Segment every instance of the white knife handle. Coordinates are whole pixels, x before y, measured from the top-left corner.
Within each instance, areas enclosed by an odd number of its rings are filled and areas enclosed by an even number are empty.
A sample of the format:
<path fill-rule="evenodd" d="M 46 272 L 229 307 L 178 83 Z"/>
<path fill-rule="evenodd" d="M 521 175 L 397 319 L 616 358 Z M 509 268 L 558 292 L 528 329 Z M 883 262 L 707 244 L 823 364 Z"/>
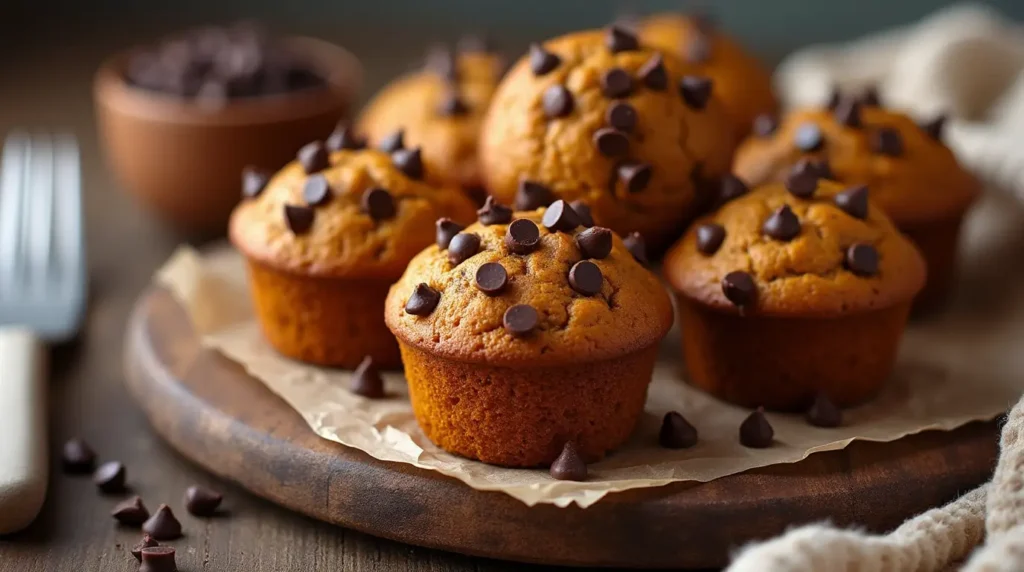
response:
<path fill-rule="evenodd" d="M 33 521 L 41 509 L 46 494 L 48 471 L 46 408 L 45 358 L 44 348 L 38 337 L 28 330 L 16 328 L 0 328 L 0 535 L 23 529 Z"/>

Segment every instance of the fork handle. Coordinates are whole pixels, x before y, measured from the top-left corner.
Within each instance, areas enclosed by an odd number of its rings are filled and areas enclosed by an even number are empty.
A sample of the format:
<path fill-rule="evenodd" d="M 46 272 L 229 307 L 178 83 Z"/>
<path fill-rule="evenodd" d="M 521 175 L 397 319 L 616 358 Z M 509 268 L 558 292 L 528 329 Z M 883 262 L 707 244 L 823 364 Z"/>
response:
<path fill-rule="evenodd" d="M 23 529 L 33 521 L 41 509 L 46 492 L 48 472 L 46 408 L 45 349 L 39 338 L 33 332 L 20 328 L 0 328 L 0 535 Z"/>

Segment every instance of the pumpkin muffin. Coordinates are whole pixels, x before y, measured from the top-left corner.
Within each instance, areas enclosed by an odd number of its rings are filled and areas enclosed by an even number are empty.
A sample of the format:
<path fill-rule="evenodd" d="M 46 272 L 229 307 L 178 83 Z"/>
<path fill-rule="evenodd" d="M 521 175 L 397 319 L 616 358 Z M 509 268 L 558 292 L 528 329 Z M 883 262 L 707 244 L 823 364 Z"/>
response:
<path fill-rule="evenodd" d="M 596 461 L 628 439 L 643 409 L 660 339 L 667 333 L 673 319 L 670 300 L 657 277 L 635 259 L 643 256 L 641 240 L 636 235 L 623 240 L 606 228 L 591 226 L 584 216 L 560 199 L 546 209 L 515 213 L 489 199 L 476 224 L 464 229 L 452 227 L 412 261 L 401 280 L 393 286 L 387 299 L 385 319 L 400 344 L 412 404 L 419 424 L 433 443 L 450 452 L 492 464 L 517 467 L 550 466 L 568 442 L 573 444 L 585 461 Z"/>
<path fill-rule="evenodd" d="M 481 129 L 480 160 L 486 187 L 495 198 L 520 210 L 531 210 L 559 199 L 588 203 L 595 221 L 623 235 L 638 231 L 654 250 L 668 245 L 698 208 L 698 181 L 715 180 L 728 172 L 735 144 L 713 81 L 693 73 L 676 58 L 644 45 L 627 29 L 615 25 L 607 30 L 578 32 L 535 45 L 510 70 L 498 88 Z"/>
<path fill-rule="evenodd" d="M 917 311 L 937 307 L 946 297 L 955 274 L 958 237 L 964 216 L 980 192 L 980 183 L 958 163 L 953 153 L 941 140 L 942 118 L 919 126 L 906 115 L 879 107 L 873 100 L 835 97 L 830 108 L 797 110 L 787 115 L 777 124 L 766 117 L 759 132 L 747 140 L 738 151 L 734 167 L 736 174 L 752 185 L 785 179 L 792 165 L 803 159 L 809 159 L 829 177 L 848 185 L 867 185 L 871 190 L 873 200 L 920 249 L 928 265 L 928 283 L 914 304 Z"/>
<path fill-rule="evenodd" d="M 397 146 L 422 146 L 429 180 L 436 184 L 463 189 L 480 204 L 486 196 L 477 162 L 477 145 L 482 118 L 504 70 L 504 60 L 498 54 L 486 51 L 453 51 L 438 46 L 429 53 L 425 69 L 397 79 L 383 89 L 367 104 L 358 121 L 359 130 L 367 134 L 373 144 L 390 150 Z"/>
<path fill-rule="evenodd" d="M 436 218 L 444 216 L 465 221 L 473 218 L 473 206 L 458 190 L 436 188 L 422 181 L 424 170 L 418 150 L 401 150 L 390 155 L 374 149 L 359 149 L 362 142 L 343 126 L 326 143 L 313 142 L 300 150 L 297 158 L 272 177 L 250 170 L 243 174 L 243 200 L 236 208 L 230 221 L 230 240 L 246 257 L 256 314 L 268 341 L 283 355 L 313 364 L 353 368 L 369 355 L 379 367 L 395 368 L 401 365 L 396 341 L 385 326 L 381 316 L 388 287 L 400 277 L 409 259 L 434 240 Z"/>
<path fill-rule="evenodd" d="M 819 395 L 844 408 L 868 400 L 880 390 L 892 370 L 912 300 L 926 282 L 925 263 L 915 247 L 896 229 L 882 210 L 868 199 L 867 186 L 845 187 L 798 170 L 786 183 L 769 183 L 725 204 L 717 211 L 698 220 L 666 255 L 663 272 L 677 294 L 683 353 L 691 384 L 737 405 L 783 410 L 805 409 Z"/>
<path fill-rule="evenodd" d="M 749 134 L 756 118 L 761 114 L 774 113 L 779 106 L 773 92 L 770 72 L 766 66 L 746 50 L 735 40 L 716 27 L 711 19 L 704 16 L 666 13 L 652 16 L 637 23 L 640 38 L 644 42 L 678 56 L 690 65 L 695 73 L 706 76 L 714 82 L 716 92 L 734 128 L 734 133 L 738 140 Z"/>

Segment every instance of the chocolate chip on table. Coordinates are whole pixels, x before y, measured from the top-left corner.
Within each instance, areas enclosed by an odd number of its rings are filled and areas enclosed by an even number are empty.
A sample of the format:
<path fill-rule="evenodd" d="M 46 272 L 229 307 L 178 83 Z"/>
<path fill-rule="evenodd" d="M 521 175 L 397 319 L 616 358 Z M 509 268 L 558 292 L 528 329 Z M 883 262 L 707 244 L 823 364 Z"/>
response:
<path fill-rule="evenodd" d="M 762 233 L 776 240 L 785 241 L 791 240 L 800 234 L 801 228 L 801 224 L 798 218 L 793 212 L 789 205 L 783 205 L 775 210 L 764 222 L 762 226 Z"/>
<path fill-rule="evenodd" d="M 843 125 L 854 128 L 858 128 L 862 126 L 861 113 L 861 106 L 860 102 L 853 98 L 845 98 L 840 101 L 835 108 L 834 115 L 836 121 Z"/>
<path fill-rule="evenodd" d="M 519 183 L 515 198 L 515 206 L 516 210 L 527 211 L 535 210 L 550 205 L 555 199 L 554 193 L 546 186 L 540 183 L 522 178 Z"/>
<path fill-rule="evenodd" d="M 879 92 L 876 86 L 867 86 L 862 93 L 860 100 L 865 106 L 881 107 L 882 104 Z"/>
<path fill-rule="evenodd" d="M 144 534 L 142 539 L 129 551 L 136 560 L 141 562 L 141 553 L 143 549 L 159 546 L 159 542 L 151 537 L 149 534 Z"/>
<path fill-rule="evenodd" d="M 602 93 L 609 98 L 620 98 L 627 97 L 633 91 L 633 80 L 629 73 L 621 68 L 615 67 L 608 70 L 602 75 L 601 80 Z"/>
<path fill-rule="evenodd" d="M 589 228 L 594 226 L 594 221 L 592 215 L 590 206 L 581 200 L 575 200 L 570 203 L 570 205 L 577 214 L 580 220 L 581 226 Z"/>
<path fill-rule="evenodd" d="M 404 137 L 404 129 L 398 129 L 381 139 L 378 145 L 378 149 L 386 153 L 391 153 L 405 148 Z"/>
<path fill-rule="evenodd" d="M 893 157 L 901 155 L 903 151 L 902 137 L 896 129 L 886 127 L 882 127 L 873 133 L 871 139 L 872 149 L 877 153 Z"/>
<path fill-rule="evenodd" d="M 139 572 L 178 572 L 175 561 L 175 548 L 168 546 L 156 546 L 142 549 L 140 553 L 141 557 L 141 564 L 139 568 Z"/>
<path fill-rule="evenodd" d="M 121 492 L 125 490 L 126 472 L 124 465 L 118 461 L 112 461 L 100 465 L 93 474 L 93 481 L 101 492 L 109 494 Z"/>
<path fill-rule="evenodd" d="M 837 193 L 834 198 L 835 205 L 849 215 L 859 219 L 866 219 L 868 214 L 868 189 L 866 185 L 858 185 Z"/>
<path fill-rule="evenodd" d="M 553 232 L 570 232 L 579 226 L 579 217 L 572 208 L 563 200 L 557 200 L 550 205 L 543 214 L 542 223 L 546 228 Z"/>
<path fill-rule="evenodd" d="M 585 296 L 592 296 L 600 293 L 603 282 L 603 276 L 598 266 L 588 260 L 583 260 L 574 264 L 569 271 L 568 278 L 569 283 L 573 290 Z"/>
<path fill-rule="evenodd" d="M 371 399 L 380 399 L 386 396 L 383 380 L 371 356 L 365 356 L 358 366 L 353 372 L 350 382 L 349 390 L 354 394 Z"/>
<path fill-rule="evenodd" d="M 636 127 L 638 116 L 635 108 L 631 105 L 625 102 L 614 102 L 608 109 L 605 116 L 606 122 L 614 128 L 625 133 L 631 133 Z"/>
<path fill-rule="evenodd" d="M 483 206 L 477 212 L 479 222 L 485 225 L 506 224 L 512 220 L 512 210 L 496 201 L 492 196 L 488 196 L 485 201 Z"/>
<path fill-rule="evenodd" d="M 448 252 L 448 259 L 452 266 L 457 266 L 480 251 L 481 240 L 478 234 L 462 232 L 453 237 L 449 245 Z"/>
<path fill-rule="evenodd" d="M 645 86 L 652 90 L 661 91 L 667 89 L 668 85 L 668 76 L 661 53 L 655 54 L 638 69 L 638 76 Z"/>
<path fill-rule="evenodd" d="M 593 141 L 595 146 L 602 155 L 609 157 L 621 157 L 628 153 L 629 149 L 629 140 L 625 133 L 609 127 L 601 127 L 593 134 Z"/>
<path fill-rule="evenodd" d="M 813 196 L 818 186 L 819 174 L 819 169 L 812 161 L 805 159 L 800 159 L 790 170 L 784 178 L 784 186 L 790 193 L 797 197 L 806 199 Z"/>
<path fill-rule="evenodd" d="M 424 168 L 422 160 L 421 149 L 418 147 L 411 149 L 400 149 L 391 153 L 391 159 L 394 166 L 409 178 L 418 180 L 423 178 L 424 172 Z"/>
<path fill-rule="evenodd" d="M 705 255 L 711 255 L 717 252 L 723 243 L 726 236 L 725 228 L 721 225 L 716 223 L 706 223 L 699 225 L 696 229 L 696 243 L 698 251 Z"/>
<path fill-rule="evenodd" d="M 818 125 L 812 122 L 803 122 L 796 130 L 794 134 L 794 143 L 799 150 L 806 152 L 811 152 L 821 149 L 824 143 L 824 137 Z"/>
<path fill-rule="evenodd" d="M 371 187 L 362 194 L 360 203 L 362 212 L 368 215 L 376 221 L 386 220 L 394 217 L 397 211 L 394 199 L 390 192 L 385 189 L 378 187 Z"/>
<path fill-rule="evenodd" d="M 809 424 L 817 427 L 832 428 L 839 427 L 842 423 L 842 411 L 823 393 L 819 393 L 810 407 L 807 411 L 805 417 Z"/>
<path fill-rule="evenodd" d="M 739 430 L 740 441 L 743 446 L 750 448 L 766 448 L 772 445 L 774 438 L 774 431 L 764 414 L 764 409 L 760 407 L 750 414 L 741 424 Z"/>
<path fill-rule="evenodd" d="M 723 204 L 746 194 L 749 192 L 749 188 L 743 180 L 730 173 L 723 176 L 719 185 L 718 202 Z"/>
<path fill-rule="evenodd" d="M 121 524 L 131 526 L 140 526 L 151 516 L 148 510 L 144 505 L 140 496 L 135 496 L 118 504 L 112 509 L 111 516 Z"/>
<path fill-rule="evenodd" d="M 498 262 L 487 262 L 478 267 L 475 277 L 475 284 L 482 292 L 489 296 L 494 296 L 499 294 L 504 290 L 508 283 L 508 274 L 504 267 Z"/>
<path fill-rule="evenodd" d="M 587 466 L 578 451 L 574 442 L 570 441 L 564 444 L 562 451 L 550 466 L 549 473 L 553 479 L 571 481 L 585 481 L 587 478 Z"/>
<path fill-rule="evenodd" d="M 753 123 L 753 133 L 759 137 L 769 137 L 778 129 L 778 120 L 773 114 L 767 113 L 762 113 L 756 117 Z"/>
<path fill-rule="evenodd" d="M 329 152 L 344 150 L 359 150 L 364 149 L 367 145 L 366 139 L 357 135 L 351 126 L 344 122 L 338 124 L 325 141 L 325 146 Z"/>
<path fill-rule="evenodd" d="M 311 229 L 314 219 L 315 213 L 313 209 L 309 207 L 300 205 L 284 205 L 284 215 L 286 223 L 289 229 L 296 236 L 305 234 Z"/>
<path fill-rule="evenodd" d="M 526 219 L 519 219 L 514 221 L 507 227 L 505 239 L 506 246 L 510 252 L 517 254 L 528 254 L 534 251 L 538 247 L 540 239 L 540 234 L 539 229 L 534 222 Z"/>
<path fill-rule="evenodd" d="M 463 116 L 469 113 L 469 106 L 464 102 L 456 91 L 450 90 L 443 98 L 438 106 L 437 113 L 443 117 L 452 117 Z"/>
<path fill-rule="evenodd" d="M 303 197 L 308 206 L 320 206 L 326 204 L 331 199 L 332 191 L 327 179 L 321 174 L 314 174 L 307 179 L 303 187 Z"/>
<path fill-rule="evenodd" d="M 937 141 L 942 141 L 944 129 L 947 121 L 947 116 L 943 114 L 937 116 L 932 119 L 921 124 L 920 127 L 926 134 Z"/>
<path fill-rule="evenodd" d="M 440 301 L 441 293 L 435 289 L 424 283 L 419 283 L 410 296 L 405 306 L 405 312 L 409 314 L 420 316 L 429 316 L 435 309 Z"/>
<path fill-rule="evenodd" d="M 617 177 L 628 192 L 633 193 L 639 192 L 644 190 L 650 182 L 652 174 L 652 169 L 650 165 L 638 162 L 626 162 L 617 166 L 616 171 Z"/>
<path fill-rule="evenodd" d="M 170 508 L 165 504 L 161 504 L 155 513 L 147 520 L 142 525 L 142 530 L 157 540 L 173 540 L 182 536 L 182 528 L 180 523 L 176 518 Z"/>
<path fill-rule="evenodd" d="M 708 62 L 711 56 L 711 41 L 709 37 L 702 33 L 698 33 L 691 36 L 685 50 L 685 55 L 687 62 L 700 64 Z"/>
<path fill-rule="evenodd" d="M 542 106 L 546 116 L 549 118 L 558 118 L 566 116 L 570 114 L 574 107 L 574 100 L 572 95 L 567 88 L 561 85 L 552 85 L 545 90 L 542 95 Z"/>
<path fill-rule="evenodd" d="M 674 411 L 665 414 L 659 433 L 659 443 L 662 447 L 670 449 L 678 449 L 689 448 L 695 445 L 698 440 L 698 434 L 696 428 L 692 425 L 680 414 Z"/>
<path fill-rule="evenodd" d="M 453 221 L 449 218 L 441 218 L 436 221 L 436 243 L 439 248 L 443 250 L 448 248 L 452 238 L 464 229 L 465 227 Z"/>
<path fill-rule="evenodd" d="M 623 239 L 623 244 L 632 255 L 637 262 L 644 265 L 648 264 L 648 258 L 646 244 L 644 238 L 637 232 L 632 232 Z"/>
<path fill-rule="evenodd" d="M 314 141 L 301 147 L 297 153 L 297 159 L 307 174 L 312 174 L 326 169 L 329 165 L 329 157 L 326 149 L 323 143 L 319 141 Z"/>
<path fill-rule="evenodd" d="M 679 91 L 685 103 L 690 107 L 694 109 L 700 110 L 704 109 L 711 96 L 712 90 L 712 82 L 710 78 L 699 76 L 684 76 L 679 83 Z"/>
<path fill-rule="evenodd" d="M 611 25 L 607 33 L 605 42 L 608 49 L 613 53 L 637 50 L 640 48 L 639 42 L 635 34 L 620 25 Z"/>
<path fill-rule="evenodd" d="M 88 474 L 92 472 L 94 468 L 96 459 L 96 454 L 88 444 L 83 440 L 79 438 L 72 438 L 65 442 L 62 449 L 62 466 L 65 473 L 72 474 Z"/>
<path fill-rule="evenodd" d="M 194 485 L 187 488 L 184 497 L 184 503 L 186 508 L 189 513 L 195 516 L 206 517 L 214 515 L 223 500 L 223 495 L 216 491 L 198 485 Z"/>
<path fill-rule="evenodd" d="M 852 272 L 860 276 L 872 276 L 878 273 L 879 259 L 877 250 L 869 244 L 858 243 L 850 246 L 846 251 L 844 265 Z"/>
<path fill-rule="evenodd" d="M 539 316 L 536 310 L 532 306 L 524 304 L 517 304 L 507 309 L 503 316 L 503 326 L 509 333 L 516 337 L 521 337 L 530 334 L 537 326 L 539 322 Z"/>
<path fill-rule="evenodd" d="M 736 306 L 742 308 L 751 306 L 755 301 L 757 294 L 757 289 L 753 277 L 748 273 L 744 271 L 731 271 L 722 280 L 722 291 L 727 300 Z"/>
<path fill-rule="evenodd" d="M 545 49 L 541 44 L 534 43 L 529 46 L 529 62 L 530 68 L 535 76 L 543 76 L 557 68 L 561 63 L 561 58 L 555 54 Z"/>
<path fill-rule="evenodd" d="M 267 172 L 252 166 L 246 166 L 242 172 L 242 197 L 248 199 L 254 199 L 260 195 L 268 183 L 270 176 Z"/>
<path fill-rule="evenodd" d="M 608 229 L 603 227 L 593 227 L 580 232 L 576 237 L 576 243 L 580 250 L 584 258 L 595 259 L 604 259 L 610 254 L 613 242 L 612 232 Z"/>

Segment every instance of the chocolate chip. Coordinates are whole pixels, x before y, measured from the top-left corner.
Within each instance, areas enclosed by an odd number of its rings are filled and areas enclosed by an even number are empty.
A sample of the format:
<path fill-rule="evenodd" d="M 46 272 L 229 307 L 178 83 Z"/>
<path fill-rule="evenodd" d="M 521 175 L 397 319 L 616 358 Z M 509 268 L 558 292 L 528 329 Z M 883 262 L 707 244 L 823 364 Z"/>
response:
<path fill-rule="evenodd" d="M 193 515 L 203 517 L 211 516 L 215 514 L 223 499 L 223 494 L 198 485 L 194 485 L 187 488 L 184 497 L 184 501 L 187 511 Z"/>
<path fill-rule="evenodd" d="M 453 237 L 448 248 L 448 259 L 452 266 L 457 266 L 480 251 L 481 238 L 475 234 L 462 232 Z"/>
<path fill-rule="evenodd" d="M 175 548 L 168 546 L 151 547 L 143 548 L 140 553 L 141 564 L 139 568 L 139 572 L 178 572 L 175 561 Z"/>
<path fill-rule="evenodd" d="M 303 195 L 304 199 L 309 206 L 320 206 L 326 204 L 331 199 L 332 193 L 331 188 L 326 178 L 321 174 L 314 174 L 309 177 L 305 183 L 303 189 Z"/>
<path fill-rule="evenodd" d="M 79 438 L 73 438 L 64 443 L 62 454 L 62 464 L 64 472 L 70 474 L 87 474 L 92 472 L 95 466 L 96 454 L 88 444 L 83 440 Z"/>
<path fill-rule="evenodd" d="M 118 504 L 112 510 L 111 514 L 120 524 L 131 526 L 140 526 L 149 518 L 150 514 L 139 496 L 135 496 Z"/>
<path fill-rule="evenodd" d="M 404 140 L 404 129 L 398 129 L 381 139 L 378 146 L 379 150 L 389 154 L 399 150 L 404 149 L 405 145 Z"/>
<path fill-rule="evenodd" d="M 633 81 L 629 73 L 622 69 L 616 67 L 608 70 L 602 75 L 601 80 L 602 93 L 609 98 L 621 98 L 626 97 L 632 92 L 633 86 Z"/>
<path fill-rule="evenodd" d="M 877 86 L 869 86 L 863 90 L 860 100 L 865 106 L 881 107 L 882 105 L 880 95 Z"/>
<path fill-rule="evenodd" d="M 557 200 L 548 207 L 544 213 L 542 219 L 542 224 L 548 229 L 553 232 L 571 232 L 580 225 L 579 218 L 572 208 L 563 200 Z"/>
<path fill-rule="evenodd" d="M 801 224 L 797 216 L 794 214 L 789 205 L 783 205 L 774 211 L 764 222 L 762 226 L 762 232 L 766 235 L 774 239 L 782 241 L 787 241 L 791 240 L 800 234 L 801 228 Z"/>
<path fill-rule="evenodd" d="M 494 296 L 499 294 L 506 288 L 508 281 L 508 274 L 504 267 L 498 262 L 487 262 L 478 267 L 475 277 L 475 283 L 480 290 L 489 296 Z"/>
<path fill-rule="evenodd" d="M 609 127 L 598 128 L 593 137 L 594 144 L 601 154 L 610 157 L 619 157 L 628 153 L 629 149 L 629 140 L 625 133 Z"/>
<path fill-rule="evenodd" d="M 550 466 L 549 473 L 553 479 L 571 481 L 585 481 L 587 478 L 587 466 L 578 451 L 574 443 L 570 441 L 564 444 L 562 451 Z"/>
<path fill-rule="evenodd" d="M 453 117 L 466 115 L 469 111 L 469 107 L 460 97 L 456 91 L 450 90 L 444 97 L 438 106 L 437 113 L 443 117 Z"/>
<path fill-rule="evenodd" d="M 326 169 L 329 165 L 329 157 L 327 151 L 322 142 L 318 141 L 314 141 L 305 145 L 298 150 L 297 159 L 307 174 L 312 174 Z"/>
<path fill-rule="evenodd" d="M 819 393 L 816 397 L 811 407 L 807 410 L 805 418 L 810 425 L 826 428 L 832 428 L 839 427 L 842 423 L 842 413 L 838 407 L 823 393 Z"/>
<path fill-rule="evenodd" d="M 889 156 L 898 156 L 902 154 L 903 150 L 902 138 L 899 132 L 895 129 L 886 127 L 882 127 L 872 134 L 872 148 L 877 153 Z"/>
<path fill-rule="evenodd" d="M 685 76 L 680 80 L 679 87 L 680 94 L 687 105 L 694 109 L 701 110 L 705 108 L 712 92 L 712 82 L 709 78 L 698 76 Z"/>
<path fill-rule="evenodd" d="M 180 522 L 176 519 L 170 508 L 165 504 L 161 504 L 155 514 L 143 523 L 142 530 L 157 540 L 173 540 L 182 536 L 182 530 Z M 145 550 L 143 550 L 143 556 L 145 556 Z"/>
<path fill-rule="evenodd" d="M 605 42 L 608 49 L 613 53 L 628 51 L 638 50 L 640 46 L 637 38 L 632 32 L 625 28 L 618 25 L 612 25 L 608 31 Z"/>
<path fill-rule="evenodd" d="M 352 374 L 349 387 L 350 392 L 357 395 L 371 399 L 380 399 L 386 396 L 383 380 L 371 356 L 365 356 Z M 406 308 L 408 312 L 408 303 Z"/>
<path fill-rule="evenodd" d="M 947 116 L 943 114 L 937 116 L 931 120 L 923 123 L 920 126 L 923 131 L 932 138 L 938 141 L 942 141 L 944 129 L 947 122 Z"/>
<path fill-rule="evenodd" d="M 835 205 L 851 216 L 860 219 L 866 219 L 868 214 L 868 189 L 866 185 L 858 185 L 840 192 L 835 195 L 834 199 Z"/>
<path fill-rule="evenodd" d="M 659 434 L 659 443 L 662 447 L 672 449 L 678 449 L 689 448 L 695 445 L 698 440 L 697 430 L 679 413 L 673 411 L 665 414 Z"/>
<path fill-rule="evenodd" d="M 419 316 L 429 316 L 435 309 L 440 301 L 441 293 L 425 283 L 419 283 L 410 296 L 405 306 L 406 313 Z"/>
<path fill-rule="evenodd" d="M 646 265 L 648 262 L 647 250 L 645 241 L 642 236 L 637 232 L 632 232 L 623 239 L 623 244 L 638 263 Z"/>
<path fill-rule="evenodd" d="M 597 265 L 587 260 L 583 260 L 574 264 L 571 268 L 568 276 L 570 286 L 577 292 L 585 296 L 592 296 L 600 293 L 603 282 L 603 276 Z"/>
<path fill-rule="evenodd" d="M 810 122 L 805 122 L 798 127 L 794 135 L 794 142 L 798 149 L 805 152 L 811 152 L 821 149 L 824 143 L 823 135 L 817 124 Z"/>
<path fill-rule="evenodd" d="M 608 109 L 605 116 L 606 122 L 614 128 L 622 132 L 631 133 L 636 127 L 638 115 L 635 108 L 630 104 L 623 102 L 614 102 Z"/>
<path fill-rule="evenodd" d="M 819 168 L 810 160 L 802 159 L 795 164 L 787 174 L 784 180 L 784 184 L 787 190 L 795 196 L 806 199 L 812 197 L 817 189 L 819 177 Z"/>
<path fill-rule="evenodd" d="M 636 162 L 627 162 L 621 164 L 616 167 L 616 173 L 617 177 L 627 191 L 631 193 L 639 192 L 645 189 L 651 180 L 652 174 L 652 168 L 647 164 Z"/>
<path fill-rule="evenodd" d="M 366 138 L 357 136 L 352 127 L 344 123 L 339 123 L 325 141 L 325 145 L 328 151 L 353 150 L 359 150 L 364 149 L 367 145 Z"/>
<path fill-rule="evenodd" d="M 825 104 L 826 108 L 831 111 L 834 111 L 842 99 L 843 97 L 840 89 L 835 85 L 833 85 L 828 98 Z"/>
<path fill-rule="evenodd" d="M 696 242 L 698 251 L 706 255 L 711 255 L 717 252 L 723 243 L 726 236 L 725 228 L 721 225 L 716 223 L 706 223 L 699 225 L 696 229 Z"/>
<path fill-rule="evenodd" d="M 378 187 L 373 187 L 365 190 L 361 197 L 361 211 L 369 216 L 376 221 L 386 220 L 392 218 L 396 215 L 396 206 L 393 198 L 388 190 Z"/>
<path fill-rule="evenodd" d="M 246 166 L 242 172 L 242 198 L 253 199 L 260 195 L 268 183 L 270 176 L 267 172 L 252 166 Z"/>
<path fill-rule="evenodd" d="M 836 180 L 836 179 L 831 170 L 831 168 L 827 158 L 822 157 L 818 158 L 810 157 L 806 157 L 799 160 L 797 163 L 803 162 L 807 162 L 813 170 L 817 173 L 818 177 L 831 180 Z"/>
<path fill-rule="evenodd" d="M 534 251 L 538 247 L 540 239 L 539 229 L 534 222 L 526 219 L 518 219 L 510 224 L 506 229 L 505 244 L 509 251 L 516 254 L 528 254 Z"/>
<path fill-rule="evenodd" d="M 749 273 L 742 271 L 734 271 L 727 274 L 722 281 L 722 290 L 725 297 L 737 307 L 746 307 L 750 306 L 754 303 L 757 293 L 757 289 L 753 278 Z"/>
<path fill-rule="evenodd" d="M 845 98 L 838 103 L 834 111 L 834 116 L 837 122 L 843 125 L 854 128 L 858 128 L 862 126 L 861 115 L 860 109 L 861 105 L 855 98 Z"/>
<path fill-rule="evenodd" d="M 530 45 L 529 50 L 529 63 L 531 70 L 535 76 L 543 76 L 557 68 L 561 63 L 561 58 L 555 54 L 546 50 L 539 44 L 535 43 Z"/>
<path fill-rule="evenodd" d="M 773 114 L 763 113 L 756 117 L 753 123 L 753 130 L 754 134 L 760 137 L 769 137 L 778 129 L 778 120 Z"/>
<path fill-rule="evenodd" d="M 688 44 L 685 49 L 685 57 L 688 62 L 699 64 L 705 63 L 711 58 L 711 42 L 709 37 L 702 33 L 692 34 L 689 40 Z"/>
<path fill-rule="evenodd" d="M 488 196 L 483 205 L 477 212 L 479 222 L 485 225 L 506 224 L 512 220 L 512 210 L 494 200 L 493 196 Z"/>
<path fill-rule="evenodd" d="M 310 230 L 313 224 L 315 214 L 313 209 L 306 206 L 285 204 L 284 209 L 284 215 L 286 223 L 291 232 L 296 236 L 305 234 Z"/>
<path fill-rule="evenodd" d="M 557 118 L 566 116 L 570 114 L 574 107 L 574 102 L 572 94 L 563 85 L 552 85 L 543 92 L 542 99 L 542 106 L 546 116 L 549 118 Z"/>
<path fill-rule="evenodd" d="M 118 493 L 124 491 L 126 479 L 126 471 L 124 465 L 120 462 L 116 461 L 112 461 L 100 465 L 93 474 L 93 481 L 102 493 Z"/>
<path fill-rule="evenodd" d="M 515 199 L 515 206 L 516 210 L 527 211 L 535 210 L 550 205 L 555 199 L 554 193 L 547 187 L 537 182 L 523 179 L 519 183 Z"/>
<path fill-rule="evenodd" d="M 738 177 L 730 173 L 723 176 L 719 185 L 718 198 L 718 202 L 723 204 L 735 199 L 748 193 L 749 189 L 745 182 Z"/>
<path fill-rule="evenodd" d="M 576 242 L 584 258 L 597 259 L 604 259 L 609 255 L 612 248 L 612 233 L 609 229 L 601 227 L 593 227 L 580 232 L 576 237 Z"/>
<path fill-rule="evenodd" d="M 410 149 L 400 149 L 391 153 L 391 159 L 394 166 L 409 178 L 418 180 L 423 178 L 424 170 L 420 147 Z"/>
<path fill-rule="evenodd" d="M 141 554 L 143 549 L 159 546 L 159 543 L 148 534 L 145 534 L 141 540 L 130 551 L 132 555 L 136 560 L 141 562 Z"/>
<path fill-rule="evenodd" d="M 570 205 L 577 214 L 578 217 L 582 226 L 589 228 L 594 226 L 594 221 L 592 215 L 590 206 L 581 200 L 575 200 L 570 203 Z"/>
<path fill-rule="evenodd" d="M 743 446 L 750 448 L 766 448 L 772 445 L 774 438 L 774 431 L 764 414 L 763 408 L 759 408 L 750 414 L 741 424 L 739 430 L 740 441 Z"/>
<path fill-rule="evenodd" d="M 661 91 L 667 89 L 668 83 L 668 77 L 662 56 L 659 53 L 654 55 L 641 66 L 638 70 L 638 76 L 645 86 L 652 90 Z"/>
<path fill-rule="evenodd" d="M 859 243 L 851 245 L 847 250 L 845 257 L 845 266 L 852 272 L 860 276 L 872 276 L 878 273 L 879 259 L 878 252 L 872 245 Z"/>
<path fill-rule="evenodd" d="M 436 242 L 439 248 L 443 250 L 448 248 L 452 238 L 466 227 L 455 222 L 448 218 L 441 218 L 436 221 Z"/>
<path fill-rule="evenodd" d="M 507 309 L 503 316 L 503 324 L 506 330 L 515 337 L 520 337 L 525 336 L 532 332 L 537 326 L 539 322 L 539 316 L 536 310 L 532 306 L 524 304 L 518 304 Z"/>

